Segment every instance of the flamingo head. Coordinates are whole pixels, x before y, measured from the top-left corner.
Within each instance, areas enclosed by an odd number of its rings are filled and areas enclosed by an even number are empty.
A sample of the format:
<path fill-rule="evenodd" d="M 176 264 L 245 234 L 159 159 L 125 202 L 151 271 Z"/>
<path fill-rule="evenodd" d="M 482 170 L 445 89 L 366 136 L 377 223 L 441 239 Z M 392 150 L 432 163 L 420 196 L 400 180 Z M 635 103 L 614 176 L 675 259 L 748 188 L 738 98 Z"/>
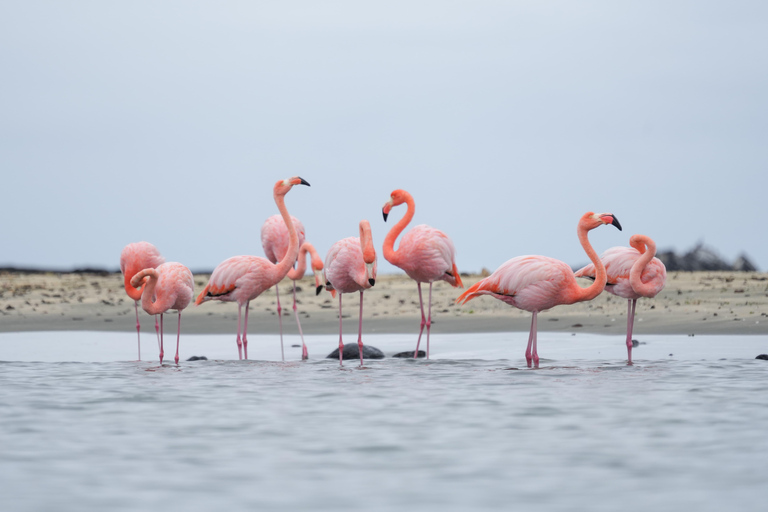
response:
<path fill-rule="evenodd" d="M 370 223 L 366 220 L 362 220 L 359 224 L 360 241 L 363 258 L 366 268 L 366 275 L 368 282 L 372 287 L 375 284 L 376 272 L 376 255 L 372 238 Z"/>
<path fill-rule="evenodd" d="M 582 227 L 587 230 L 591 230 L 602 225 L 610 224 L 616 227 L 620 230 L 623 230 L 617 218 L 612 213 L 601 213 L 597 214 L 593 212 L 586 212 L 579 221 L 579 227 Z"/>
<path fill-rule="evenodd" d="M 324 279 L 323 272 L 324 266 L 322 260 L 315 254 L 313 254 L 311 260 L 311 266 L 315 277 L 316 291 L 316 295 L 319 295 L 323 288 Z"/>
<path fill-rule="evenodd" d="M 283 196 L 295 185 L 302 185 L 311 186 L 308 182 L 301 178 L 297 176 L 283 180 L 277 182 L 274 187 L 274 196 Z"/>
<path fill-rule="evenodd" d="M 385 204 L 382 209 L 384 221 L 386 221 L 392 207 L 405 203 L 411 197 L 409 193 L 401 189 L 397 189 L 391 193 L 390 199 Z"/>

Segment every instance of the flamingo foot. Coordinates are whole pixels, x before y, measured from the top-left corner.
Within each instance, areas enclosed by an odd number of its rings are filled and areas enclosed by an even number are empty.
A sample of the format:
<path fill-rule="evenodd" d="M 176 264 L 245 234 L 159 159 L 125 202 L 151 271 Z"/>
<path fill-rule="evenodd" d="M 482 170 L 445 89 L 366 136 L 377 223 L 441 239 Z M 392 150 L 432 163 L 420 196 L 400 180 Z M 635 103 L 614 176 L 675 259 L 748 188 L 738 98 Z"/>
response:
<path fill-rule="evenodd" d="M 302 344 L 302 360 L 307 360 L 308 358 L 308 352 L 307 348 L 305 344 Z"/>

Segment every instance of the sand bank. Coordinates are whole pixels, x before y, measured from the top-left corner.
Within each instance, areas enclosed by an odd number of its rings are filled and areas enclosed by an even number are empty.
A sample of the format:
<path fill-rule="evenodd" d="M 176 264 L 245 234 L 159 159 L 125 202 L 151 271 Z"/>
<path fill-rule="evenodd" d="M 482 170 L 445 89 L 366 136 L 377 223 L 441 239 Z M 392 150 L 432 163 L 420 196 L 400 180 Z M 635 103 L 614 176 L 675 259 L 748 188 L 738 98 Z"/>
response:
<path fill-rule="evenodd" d="M 135 329 L 134 303 L 124 292 L 121 274 L 41 273 L 1 272 L 0 277 L 0 332 L 68 330 L 111 331 L 131 331 Z M 768 273 L 726 272 L 670 272 L 665 290 L 654 299 L 642 299 L 637 303 L 635 334 L 768 334 Z M 481 297 L 459 307 L 453 303 L 461 291 L 439 281 L 433 287 L 433 333 L 528 331 L 530 324 L 530 314 L 510 307 L 492 298 Z M 364 331 L 374 333 L 417 333 L 420 320 L 416 283 L 403 275 L 382 275 L 365 295 Z M 568 306 L 559 306 L 539 315 L 539 330 L 620 334 L 626 330 L 627 301 L 603 292 L 594 301 Z M 338 301 L 325 292 L 315 296 L 314 280 L 307 276 L 298 286 L 298 309 L 304 334 L 330 334 L 338 331 Z M 207 334 L 236 332 L 237 304 L 210 302 L 187 308 L 182 315 L 182 332 Z M 273 289 L 252 301 L 249 331 L 255 333 L 274 333 L 279 331 L 275 294 Z M 284 331 L 291 334 L 298 332 L 291 307 L 291 282 L 286 280 L 280 285 Z M 357 293 L 344 296 L 345 332 L 356 331 L 359 302 Z M 153 332 L 153 324 L 141 310 L 142 331 Z M 209 275 L 195 275 L 196 291 L 201 291 Z M 475 283 L 480 275 L 462 277 L 466 287 Z M 170 327 L 175 332 L 175 317 Z M 427 287 L 423 287 L 426 301 Z"/>

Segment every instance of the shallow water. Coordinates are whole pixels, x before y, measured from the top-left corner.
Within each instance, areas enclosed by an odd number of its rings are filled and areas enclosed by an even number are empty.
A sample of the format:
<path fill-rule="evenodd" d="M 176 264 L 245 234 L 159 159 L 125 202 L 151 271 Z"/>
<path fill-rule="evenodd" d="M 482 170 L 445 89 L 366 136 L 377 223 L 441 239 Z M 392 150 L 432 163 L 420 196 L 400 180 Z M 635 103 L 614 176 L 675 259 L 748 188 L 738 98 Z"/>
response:
<path fill-rule="evenodd" d="M 336 336 L 308 337 L 311 359 L 301 363 L 295 337 L 286 337 L 286 363 L 281 363 L 277 336 L 251 337 L 251 361 L 238 361 L 232 336 L 183 336 L 182 358 L 197 353 L 220 359 L 159 366 L 156 360 L 135 362 L 135 339 L 128 333 L 61 333 L 0 334 L 0 399 L 0 493 L 5 510 L 154 510 L 167 507 L 182 510 L 469 510 L 679 510 L 686 505 L 701 510 L 763 510 L 768 456 L 768 361 L 754 360 L 756 354 L 768 352 L 768 337 L 725 337 L 637 336 L 646 343 L 635 350 L 636 365 L 625 366 L 623 340 L 610 336 L 540 333 L 541 369 L 524 368 L 525 333 L 433 336 L 431 361 L 387 359 L 367 362 L 365 367 L 320 358 L 337 344 Z M 389 354 L 413 347 L 414 336 L 367 335 L 366 340 Z M 149 338 L 142 345 L 146 357 L 157 352 Z"/>

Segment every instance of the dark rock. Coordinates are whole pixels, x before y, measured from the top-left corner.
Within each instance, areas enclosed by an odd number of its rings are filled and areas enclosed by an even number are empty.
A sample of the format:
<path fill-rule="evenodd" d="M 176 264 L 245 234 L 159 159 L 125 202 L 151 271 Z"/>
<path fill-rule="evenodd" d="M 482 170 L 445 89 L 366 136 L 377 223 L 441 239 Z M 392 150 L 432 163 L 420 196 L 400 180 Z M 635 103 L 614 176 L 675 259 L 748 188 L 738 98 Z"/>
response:
<path fill-rule="evenodd" d="M 392 357 L 397 358 L 413 358 L 414 351 L 406 351 L 404 352 L 397 353 L 392 356 Z M 426 356 L 426 352 L 422 350 L 419 350 L 417 354 L 417 358 L 425 358 Z"/>
<path fill-rule="evenodd" d="M 757 356 L 756 359 L 764 360 L 768 360 L 768 354 L 761 354 Z"/>
<path fill-rule="evenodd" d="M 741 254 L 736 260 L 733 265 L 733 270 L 738 271 L 744 271 L 751 272 L 758 271 L 756 267 L 748 258 L 746 254 Z"/>
<path fill-rule="evenodd" d="M 189 358 L 188 357 L 187 361 L 193 361 L 204 360 L 208 360 L 206 356 L 193 356 Z"/>
<path fill-rule="evenodd" d="M 293 344 L 292 343 L 291 348 L 301 348 L 301 345 L 297 344 Z"/>
<path fill-rule="evenodd" d="M 343 360 L 359 359 L 359 348 L 357 343 L 345 343 L 342 355 Z M 363 345 L 363 359 L 382 359 L 385 357 L 382 351 L 374 347 L 367 345 Z M 339 349 L 337 348 L 325 358 L 338 359 L 339 357 Z"/>
<path fill-rule="evenodd" d="M 754 271 L 758 270 L 745 254 L 740 255 L 732 265 L 720 257 L 715 250 L 700 242 L 683 255 L 679 255 L 670 250 L 657 252 L 657 256 L 664 264 L 668 271 L 727 271 L 731 270 L 740 271 Z"/>
<path fill-rule="evenodd" d="M 631 341 L 633 347 L 638 347 L 640 344 L 639 340 L 633 339 Z"/>

